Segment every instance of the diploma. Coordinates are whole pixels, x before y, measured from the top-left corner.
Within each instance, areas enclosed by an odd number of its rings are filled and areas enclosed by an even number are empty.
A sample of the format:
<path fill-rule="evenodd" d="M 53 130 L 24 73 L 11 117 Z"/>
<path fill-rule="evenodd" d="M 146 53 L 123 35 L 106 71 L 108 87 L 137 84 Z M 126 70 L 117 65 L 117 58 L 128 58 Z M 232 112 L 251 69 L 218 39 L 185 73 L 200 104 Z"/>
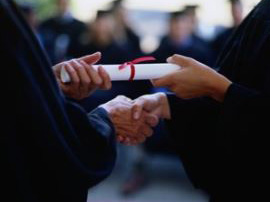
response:
<path fill-rule="evenodd" d="M 173 64 L 163 63 L 159 63 L 161 64 L 138 64 L 128 65 L 124 68 L 118 68 L 122 66 L 121 65 L 93 65 L 93 68 L 97 69 L 100 66 L 102 66 L 106 71 L 109 75 L 112 81 L 117 81 L 138 80 L 144 80 L 155 79 L 160 78 L 168 74 L 172 73 L 181 68 L 180 66 Z M 62 67 L 61 72 L 61 80 L 63 83 L 67 83 L 71 81 L 70 77 L 68 73 L 65 69 L 66 68 Z"/>

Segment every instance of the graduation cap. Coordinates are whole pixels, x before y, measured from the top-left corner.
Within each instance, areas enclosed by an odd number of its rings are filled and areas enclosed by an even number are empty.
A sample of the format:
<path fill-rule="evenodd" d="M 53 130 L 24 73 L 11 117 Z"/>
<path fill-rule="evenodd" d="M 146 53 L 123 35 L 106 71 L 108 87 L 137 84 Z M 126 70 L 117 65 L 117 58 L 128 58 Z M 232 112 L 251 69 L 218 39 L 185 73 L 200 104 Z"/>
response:
<path fill-rule="evenodd" d="M 185 11 L 190 11 L 195 12 L 197 8 L 198 10 L 199 6 L 200 5 L 193 4 L 195 5 L 186 5 L 184 8 Z"/>
<path fill-rule="evenodd" d="M 232 4 L 236 4 L 241 3 L 241 0 L 228 0 L 228 2 Z"/>
<path fill-rule="evenodd" d="M 196 15 L 196 11 L 199 7 L 200 6 L 195 4 L 193 5 L 187 5 L 184 7 L 184 11 L 186 14 L 195 16 Z"/>
<path fill-rule="evenodd" d="M 97 13 L 96 18 L 98 19 L 99 18 L 106 17 L 110 15 L 111 15 L 112 11 L 111 13 L 111 10 L 98 10 Z"/>
<path fill-rule="evenodd" d="M 112 2 L 112 5 L 115 7 L 122 6 L 122 5 L 124 1 L 125 0 L 116 0 Z"/>
<path fill-rule="evenodd" d="M 124 0 L 116 0 L 112 2 L 111 5 L 111 10 L 113 11 L 117 10 L 123 6 L 123 4 Z"/>
<path fill-rule="evenodd" d="M 172 20 L 180 18 L 186 16 L 186 13 L 183 9 L 182 11 L 178 11 L 172 12 L 170 14 L 170 19 Z"/>

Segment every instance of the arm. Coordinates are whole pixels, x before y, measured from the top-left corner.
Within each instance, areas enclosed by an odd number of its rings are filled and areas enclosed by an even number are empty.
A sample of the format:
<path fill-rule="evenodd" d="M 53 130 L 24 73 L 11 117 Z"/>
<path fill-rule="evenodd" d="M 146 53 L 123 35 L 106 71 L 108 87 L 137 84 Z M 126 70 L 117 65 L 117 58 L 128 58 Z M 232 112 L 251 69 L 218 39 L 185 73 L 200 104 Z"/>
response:
<path fill-rule="evenodd" d="M 253 165 L 258 165 L 264 163 L 257 158 L 253 158 L 253 162 L 250 166 L 250 156 L 264 156 L 263 149 L 268 148 L 263 144 L 268 141 L 265 133 L 268 129 L 267 119 L 264 118 L 270 113 L 269 96 L 267 93 L 267 85 L 265 86 L 266 90 L 259 92 L 231 82 L 222 75 L 212 70 L 208 67 L 192 59 L 180 56 L 174 56 L 168 60 L 180 65 L 182 69 L 172 74 L 152 82 L 157 86 L 166 86 L 176 93 L 179 98 L 173 97 L 168 99 L 171 106 L 172 119 L 168 122 L 178 153 L 183 161 L 187 170 L 194 182 L 208 189 L 215 189 L 215 186 L 224 184 L 234 177 L 234 181 L 244 179 L 252 169 Z M 264 82 L 268 83 L 267 74 L 264 77 Z M 226 176 L 225 173 L 231 173 Z M 205 96 L 209 98 L 200 97 Z"/>

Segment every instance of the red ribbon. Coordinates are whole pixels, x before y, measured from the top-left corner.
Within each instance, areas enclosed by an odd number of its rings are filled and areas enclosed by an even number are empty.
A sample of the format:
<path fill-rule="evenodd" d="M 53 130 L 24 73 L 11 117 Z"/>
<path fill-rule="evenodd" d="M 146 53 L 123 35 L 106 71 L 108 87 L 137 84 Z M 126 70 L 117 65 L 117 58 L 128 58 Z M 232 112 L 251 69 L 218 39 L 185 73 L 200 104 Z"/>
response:
<path fill-rule="evenodd" d="M 122 70 L 128 67 L 129 66 L 130 66 L 131 72 L 130 76 L 129 81 L 133 81 L 135 77 L 136 73 L 135 63 L 136 64 L 143 62 L 149 61 L 153 61 L 157 60 L 155 58 L 151 56 L 146 56 L 148 57 L 144 57 L 138 58 L 132 61 L 126 62 L 123 64 L 119 66 L 119 70 Z"/>

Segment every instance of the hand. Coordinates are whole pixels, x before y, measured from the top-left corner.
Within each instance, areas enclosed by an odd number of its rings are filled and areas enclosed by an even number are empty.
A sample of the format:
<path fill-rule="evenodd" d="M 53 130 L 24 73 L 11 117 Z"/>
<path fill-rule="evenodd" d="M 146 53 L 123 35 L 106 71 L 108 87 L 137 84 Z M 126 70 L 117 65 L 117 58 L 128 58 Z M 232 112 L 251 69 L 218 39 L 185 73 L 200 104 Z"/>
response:
<path fill-rule="evenodd" d="M 100 106 L 104 108 L 108 112 L 116 130 L 117 138 L 119 142 L 124 143 L 128 145 L 133 145 L 138 144 L 144 142 L 146 138 L 151 136 L 154 133 L 151 127 L 155 127 L 157 125 L 158 121 L 157 117 L 153 115 L 142 112 L 141 118 L 137 120 L 133 119 L 133 101 L 125 96 L 119 96 L 107 103 Z"/>
<path fill-rule="evenodd" d="M 222 75 L 218 73 L 214 70 L 207 66 L 191 58 L 186 57 L 178 55 L 175 55 L 169 58 L 167 62 L 176 64 L 182 67 L 181 69 L 177 71 L 162 78 L 158 79 L 152 81 L 154 86 L 159 87 L 163 86 L 168 88 L 174 92 L 175 92 L 178 97 L 185 98 L 191 98 L 203 96 L 209 96 L 218 101 L 222 102 L 228 88 L 232 82 L 230 81 Z"/>
<path fill-rule="evenodd" d="M 64 93 L 68 96 L 74 99 L 79 100 L 87 97 L 97 89 L 102 89 L 107 90 L 111 88 L 111 81 L 109 76 L 105 70 L 100 66 L 97 71 L 90 65 L 92 65 L 99 61 L 101 57 L 101 53 L 96 53 L 91 55 L 85 56 L 81 58 L 75 59 L 58 64 L 53 67 L 54 73 L 59 84 Z M 60 74 L 63 67 L 64 67 L 70 76 L 71 82 L 67 83 L 63 83 L 60 78 Z"/>
<path fill-rule="evenodd" d="M 143 112 L 148 112 L 148 113 L 157 117 L 160 118 L 170 119 L 171 117 L 169 103 L 166 94 L 162 93 L 157 93 L 155 94 L 149 95 L 145 95 L 140 97 L 135 100 L 134 99 L 133 114 L 133 118 L 136 120 L 140 119 L 142 115 Z"/>

